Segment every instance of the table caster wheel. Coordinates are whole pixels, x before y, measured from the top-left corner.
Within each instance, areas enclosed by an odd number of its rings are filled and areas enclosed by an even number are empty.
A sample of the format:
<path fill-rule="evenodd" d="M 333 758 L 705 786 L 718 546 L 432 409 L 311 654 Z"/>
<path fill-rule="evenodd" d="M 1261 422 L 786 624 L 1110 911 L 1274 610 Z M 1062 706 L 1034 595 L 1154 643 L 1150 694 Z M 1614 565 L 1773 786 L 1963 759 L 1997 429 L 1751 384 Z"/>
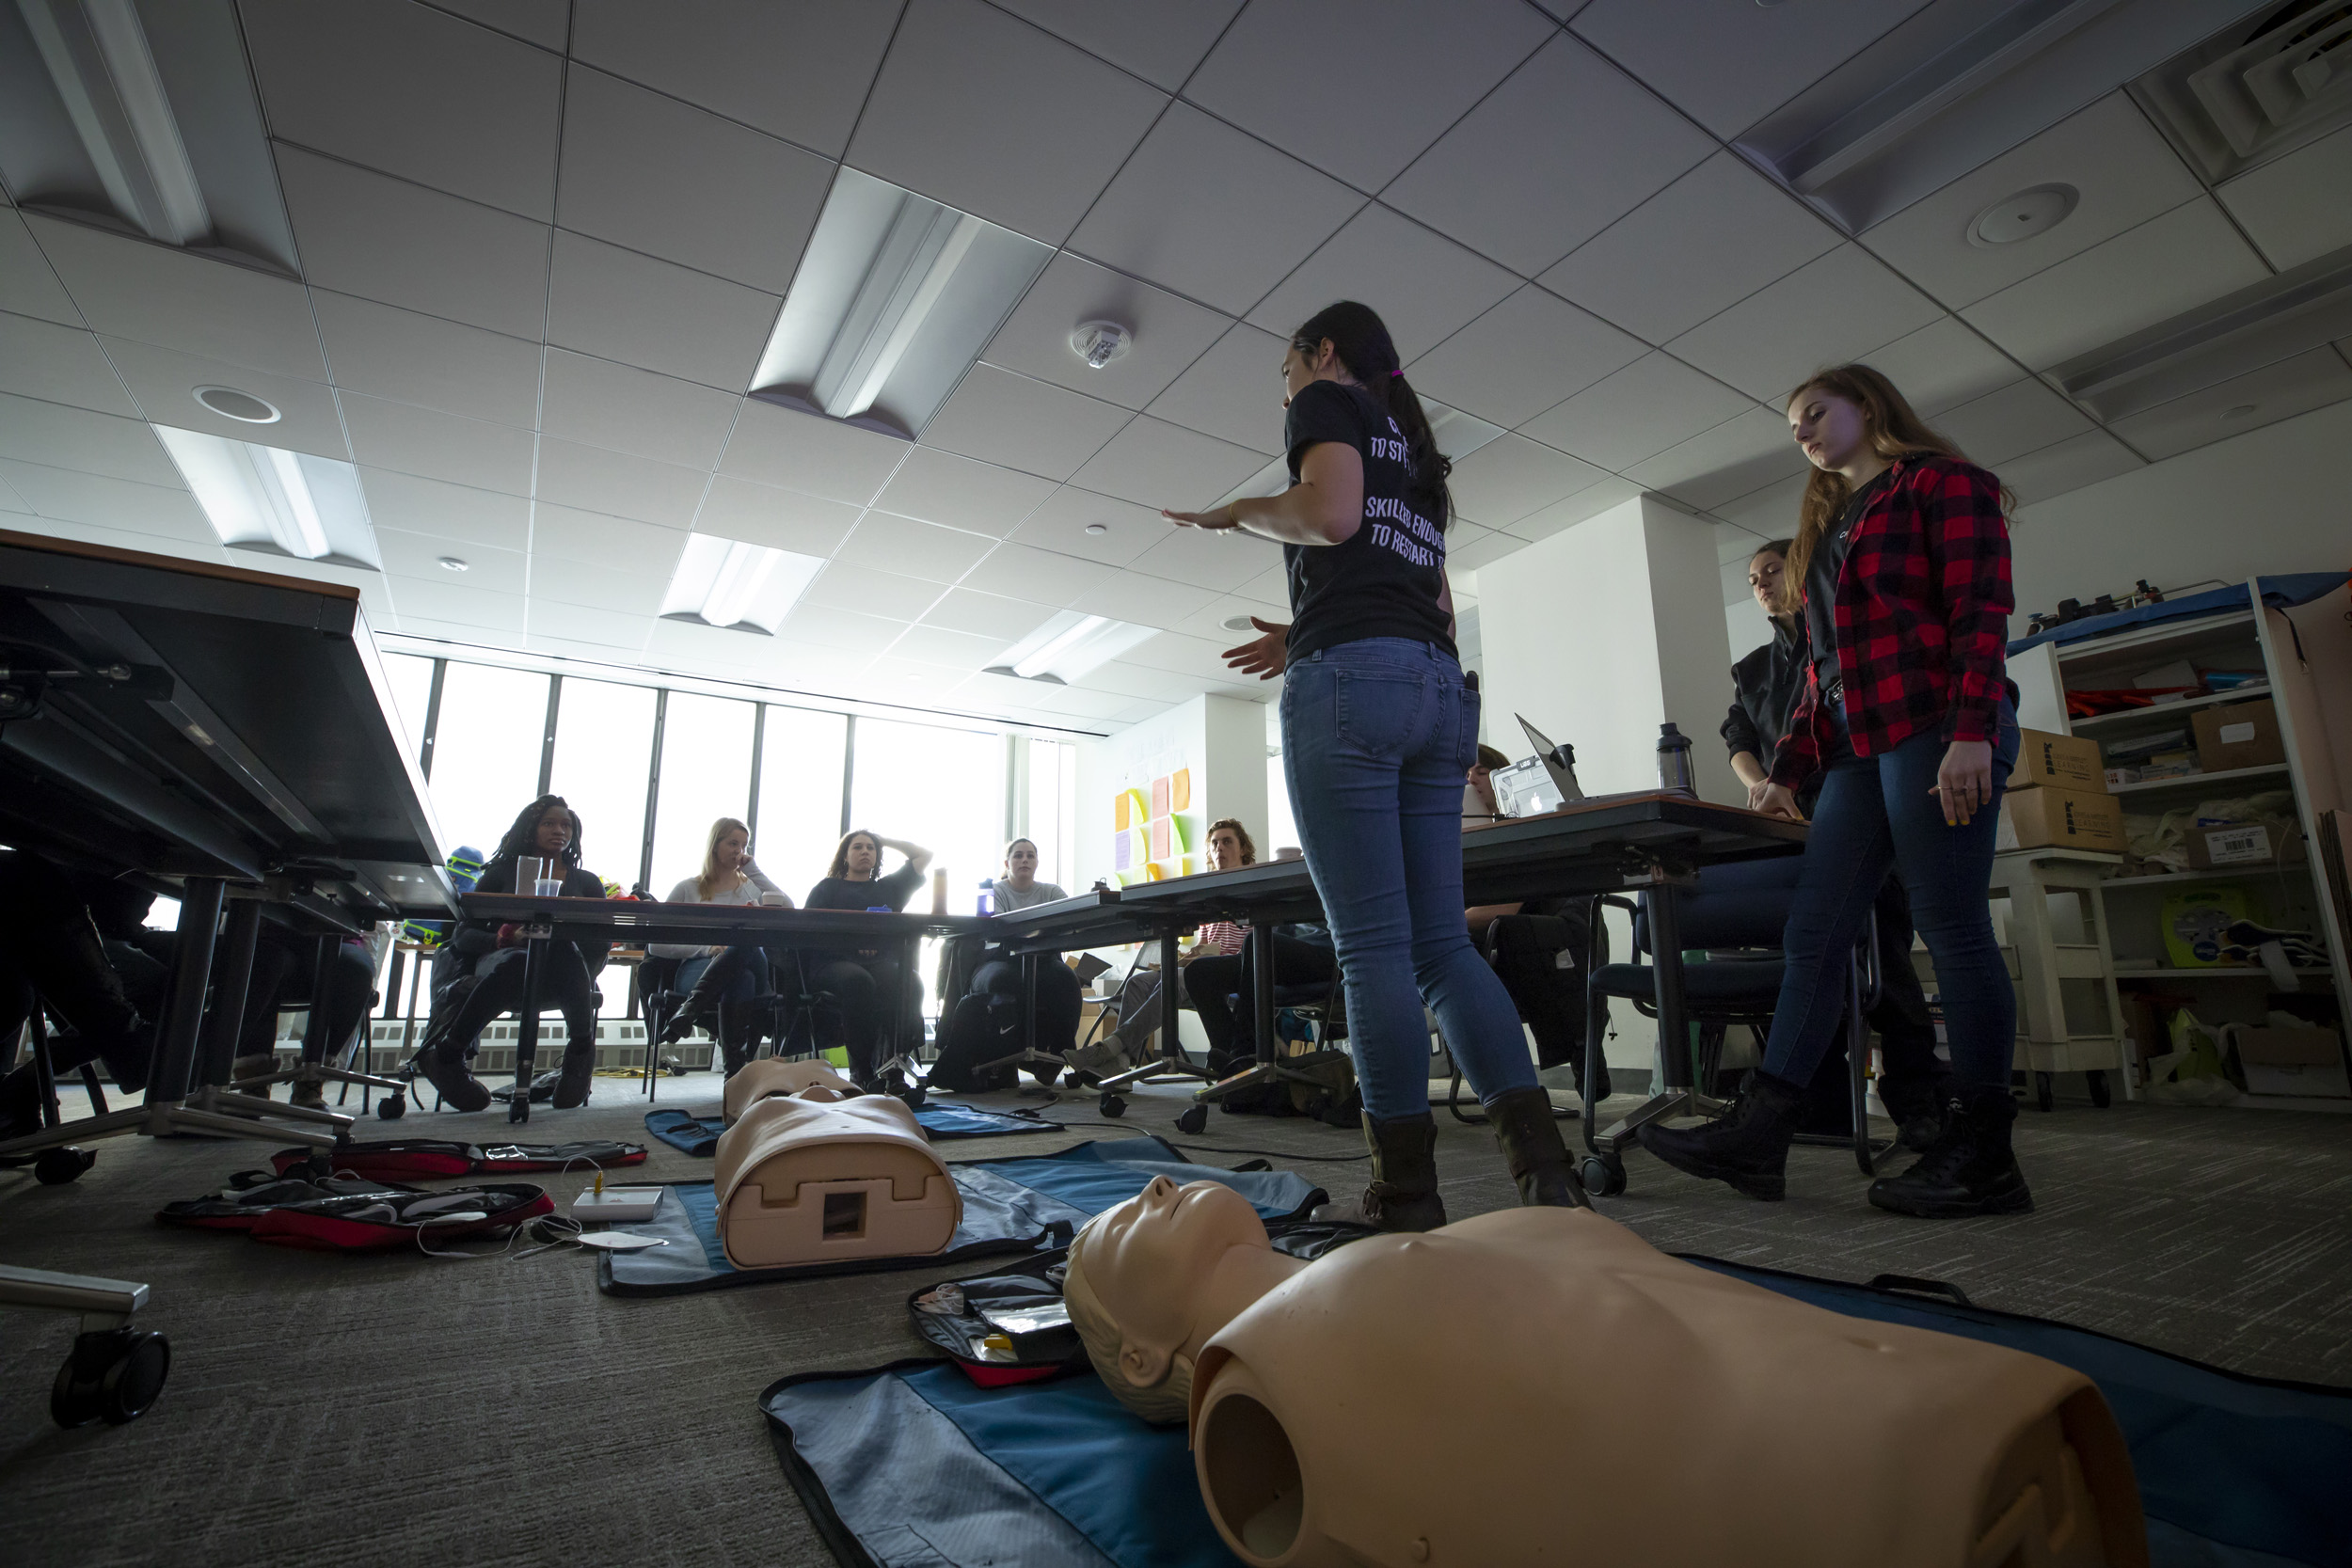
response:
<path fill-rule="evenodd" d="M 2108 1108 L 2111 1103 L 2111 1095 L 2106 1071 L 2094 1069 L 2087 1072 L 2087 1084 L 2092 1104 L 2098 1108 Z"/>
<path fill-rule="evenodd" d="M 1596 1197 L 1621 1196 L 1626 1191 L 1627 1178 L 1622 1159 L 1613 1155 L 1588 1154 L 1581 1160 L 1580 1174 L 1589 1195 Z"/>
<path fill-rule="evenodd" d="M 124 1327 L 80 1334 L 53 1386 L 50 1410 L 59 1427 L 75 1428 L 102 1419 L 112 1425 L 122 1425 L 147 1412 L 158 1396 L 167 1376 L 170 1359 L 168 1341 L 162 1333 Z"/>
<path fill-rule="evenodd" d="M 927 1101 L 927 1088 L 920 1083 L 913 1083 L 907 1085 L 898 1097 L 912 1110 L 919 1110 Z"/>
<path fill-rule="evenodd" d="M 375 1113 L 379 1119 L 389 1121 L 400 1119 L 405 1114 L 406 1107 L 405 1097 L 398 1093 L 388 1096 L 375 1106 Z"/>
<path fill-rule="evenodd" d="M 2046 1114 L 2054 1109 L 2054 1076 L 2053 1072 L 2037 1070 L 2033 1075 L 2036 1102 L 2039 1110 Z"/>
<path fill-rule="evenodd" d="M 1122 1117 L 1127 1107 L 1127 1101 L 1119 1093 L 1106 1091 L 1101 1095 L 1098 1101 L 1098 1112 L 1105 1117 L 1116 1118 Z"/>
<path fill-rule="evenodd" d="M 64 1185 L 73 1181 L 94 1165 L 98 1151 L 70 1146 L 43 1150 L 34 1161 L 34 1172 L 39 1182 L 49 1185 Z"/>
<path fill-rule="evenodd" d="M 1197 1103 L 1175 1118 L 1175 1123 L 1179 1130 L 1188 1134 L 1200 1134 L 1205 1131 L 1208 1117 L 1208 1108 L 1206 1104 Z"/>

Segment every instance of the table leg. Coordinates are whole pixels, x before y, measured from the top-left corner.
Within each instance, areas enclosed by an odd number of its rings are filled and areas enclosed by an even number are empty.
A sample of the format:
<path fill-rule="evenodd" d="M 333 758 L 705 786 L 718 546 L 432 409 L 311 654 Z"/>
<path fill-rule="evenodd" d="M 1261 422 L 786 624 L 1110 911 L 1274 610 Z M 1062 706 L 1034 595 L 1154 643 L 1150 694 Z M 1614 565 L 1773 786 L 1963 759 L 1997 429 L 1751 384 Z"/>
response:
<path fill-rule="evenodd" d="M 1024 1047 L 1025 1053 L 1037 1053 L 1037 995 L 1040 954 L 1027 952 L 1021 957 L 1022 970 Z"/>
<path fill-rule="evenodd" d="M 1253 960 L 1252 1007 L 1256 1042 L 1255 1057 L 1260 1064 L 1271 1064 L 1277 1057 L 1275 990 L 1274 930 L 1271 925 L 1262 921 L 1253 923 L 1248 936 Z"/>
<path fill-rule="evenodd" d="M 1682 1090 L 1692 1088 L 1691 1050 L 1684 1006 L 1684 977 L 1678 925 L 1677 890 L 1662 879 L 1646 889 L 1653 959 L 1654 991 L 1664 1089 Z"/>
<path fill-rule="evenodd" d="M 324 1065 L 331 1047 L 327 1035 L 328 1018 L 325 996 L 332 957 L 339 941 L 331 936 L 323 936 L 315 940 L 311 982 L 301 1054 L 302 1065 L 308 1067 Z"/>
<path fill-rule="evenodd" d="M 518 1020 L 514 1091 L 509 1112 L 511 1125 L 529 1121 L 531 1083 L 535 1073 L 535 1057 L 538 1035 L 540 989 L 545 947 L 548 939 L 533 937 L 526 941 L 523 994 Z"/>
<path fill-rule="evenodd" d="M 200 1080 L 207 1085 L 228 1085 L 232 1080 L 234 1060 L 249 993 L 251 973 L 262 909 L 258 899 L 243 898 L 230 902 L 226 935 L 227 946 L 220 958 L 220 973 L 215 980 L 210 1026 L 207 1035 Z"/>
<path fill-rule="evenodd" d="M 1159 995 L 1158 999 L 1163 1056 L 1171 1062 L 1180 1064 L 1183 1060 L 1179 1034 L 1179 1004 L 1178 988 L 1182 984 L 1179 953 L 1180 934 L 1174 927 L 1162 932 Z"/>
<path fill-rule="evenodd" d="M 148 1079 L 151 1105 L 176 1104 L 187 1098 L 194 1070 L 207 985 L 224 896 L 224 883 L 221 879 L 190 877 L 184 879 L 167 1002 L 159 1030 L 154 1065 Z"/>

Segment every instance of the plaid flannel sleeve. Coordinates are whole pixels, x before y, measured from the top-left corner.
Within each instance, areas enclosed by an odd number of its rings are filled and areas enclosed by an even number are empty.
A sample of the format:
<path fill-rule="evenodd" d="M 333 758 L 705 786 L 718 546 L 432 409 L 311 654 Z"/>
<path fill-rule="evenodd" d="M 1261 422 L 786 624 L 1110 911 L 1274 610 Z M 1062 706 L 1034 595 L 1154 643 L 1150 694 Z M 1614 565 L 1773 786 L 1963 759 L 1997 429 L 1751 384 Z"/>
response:
<path fill-rule="evenodd" d="M 1995 478 L 1975 466 L 1934 467 L 1920 500 L 1921 526 L 1931 576 L 1947 627 L 1947 667 L 1951 692 L 1941 733 L 1947 741 L 1985 741 L 1996 738 L 1998 707 L 2006 689 L 2005 657 L 2009 616 L 2014 606 L 2008 530 Z"/>
<path fill-rule="evenodd" d="M 1804 689 L 1788 720 L 1789 733 L 1779 740 L 1770 776 L 1771 781 L 1794 791 L 1820 768 L 1813 720 L 1819 705 L 1818 669 L 1808 662 Z"/>

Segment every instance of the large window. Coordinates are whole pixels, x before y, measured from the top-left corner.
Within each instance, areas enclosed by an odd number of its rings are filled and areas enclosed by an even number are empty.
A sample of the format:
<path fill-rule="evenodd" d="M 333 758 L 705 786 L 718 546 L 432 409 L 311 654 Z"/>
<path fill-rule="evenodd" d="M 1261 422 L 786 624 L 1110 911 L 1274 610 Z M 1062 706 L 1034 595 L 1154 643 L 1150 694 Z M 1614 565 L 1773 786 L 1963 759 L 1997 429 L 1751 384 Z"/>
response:
<path fill-rule="evenodd" d="M 453 661 L 446 666 L 430 785 L 434 807 L 452 850 L 465 846 L 490 856 L 507 828 L 538 793 L 548 675 Z"/>
<path fill-rule="evenodd" d="M 847 721 L 843 716 L 770 705 L 765 709 L 759 797 L 754 853 L 760 869 L 800 905 L 812 886 L 825 875 L 839 836 L 842 777 Z"/>
<path fill-rule="evenodd" d="M 381 661 L 394 699 L 395 717 L 404 731 L 408 756 L 413 761 L 419 759 L 428 711 L 434 660 L 422 657 L 387 654 Z"/>
<path fill-rule="evenodd" d="M 1040 855 L 1039 879 L 1061 886 L 1073 895 L 1084 890 L 1072 886 L 1065 872 L 1074 872 L 1076 747 L 1067 743 L 1032 739 L 1027 742 L 1027 796 L 1025 820 L 1026 835 L 1037 845 Z"/>
<path fill-rule="evenodd" d="M 668 694 L 664 717 L 660 781 L 657 800 L 652 872 L 647 888 L 658 897 L 663 897 L 677 881 L 700 873 L 711 823 L 720 816 L 745 818 L 749 808 L 751 758 L 755 704 L 673 690 Z"/>
<path fill-rule="evenodd" d="M 1003 739 L 999 735 L 861 718 L 856 728 L 851 825 L 892 839 L 915 842 L 933 850 L 932 870 L 946 870 L 950 911 L 972 912 L 979 881 L 1001 876 L 1004 842 Z M 928 892 L 910 901 L 909 908 L 929 908 Z"/>
<path fill-rule="evenodd" d="M 657 693 L 652 689 L 565 677 L 561 689 L 549 788 L 565 799 L 581 819 L 582 865 L 626 890 L 639 879 Z M 651 891 L 666 892 L 667 883 Z"/>

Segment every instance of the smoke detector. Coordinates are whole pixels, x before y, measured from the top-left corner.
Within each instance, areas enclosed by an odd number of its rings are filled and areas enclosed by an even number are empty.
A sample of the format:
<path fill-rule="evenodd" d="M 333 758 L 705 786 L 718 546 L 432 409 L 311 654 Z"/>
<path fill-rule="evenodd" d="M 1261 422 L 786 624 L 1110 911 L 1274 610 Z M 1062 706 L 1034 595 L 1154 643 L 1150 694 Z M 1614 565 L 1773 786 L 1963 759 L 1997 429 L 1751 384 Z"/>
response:
<path fill-rule="evenodd" d="M 1072 350 L 1091 369 L 1099 370 L 1125 355 L 1132 344 L 1132 334 L 1125 326 L 1113 322 L 1097 320 L 1082 324 L 1072 332 L 1069 340 Z"/>
<path fill-rule="evenodd" d="M 2009 195 L 1981 210 L 1972 221 L 1967 233 L 1971 244 L 1981 248 L 2010 245 L 2044 234 L 2060 223 L 2074 210 L 2080 193 L 2070 184 L 2052 182 Z"/>

